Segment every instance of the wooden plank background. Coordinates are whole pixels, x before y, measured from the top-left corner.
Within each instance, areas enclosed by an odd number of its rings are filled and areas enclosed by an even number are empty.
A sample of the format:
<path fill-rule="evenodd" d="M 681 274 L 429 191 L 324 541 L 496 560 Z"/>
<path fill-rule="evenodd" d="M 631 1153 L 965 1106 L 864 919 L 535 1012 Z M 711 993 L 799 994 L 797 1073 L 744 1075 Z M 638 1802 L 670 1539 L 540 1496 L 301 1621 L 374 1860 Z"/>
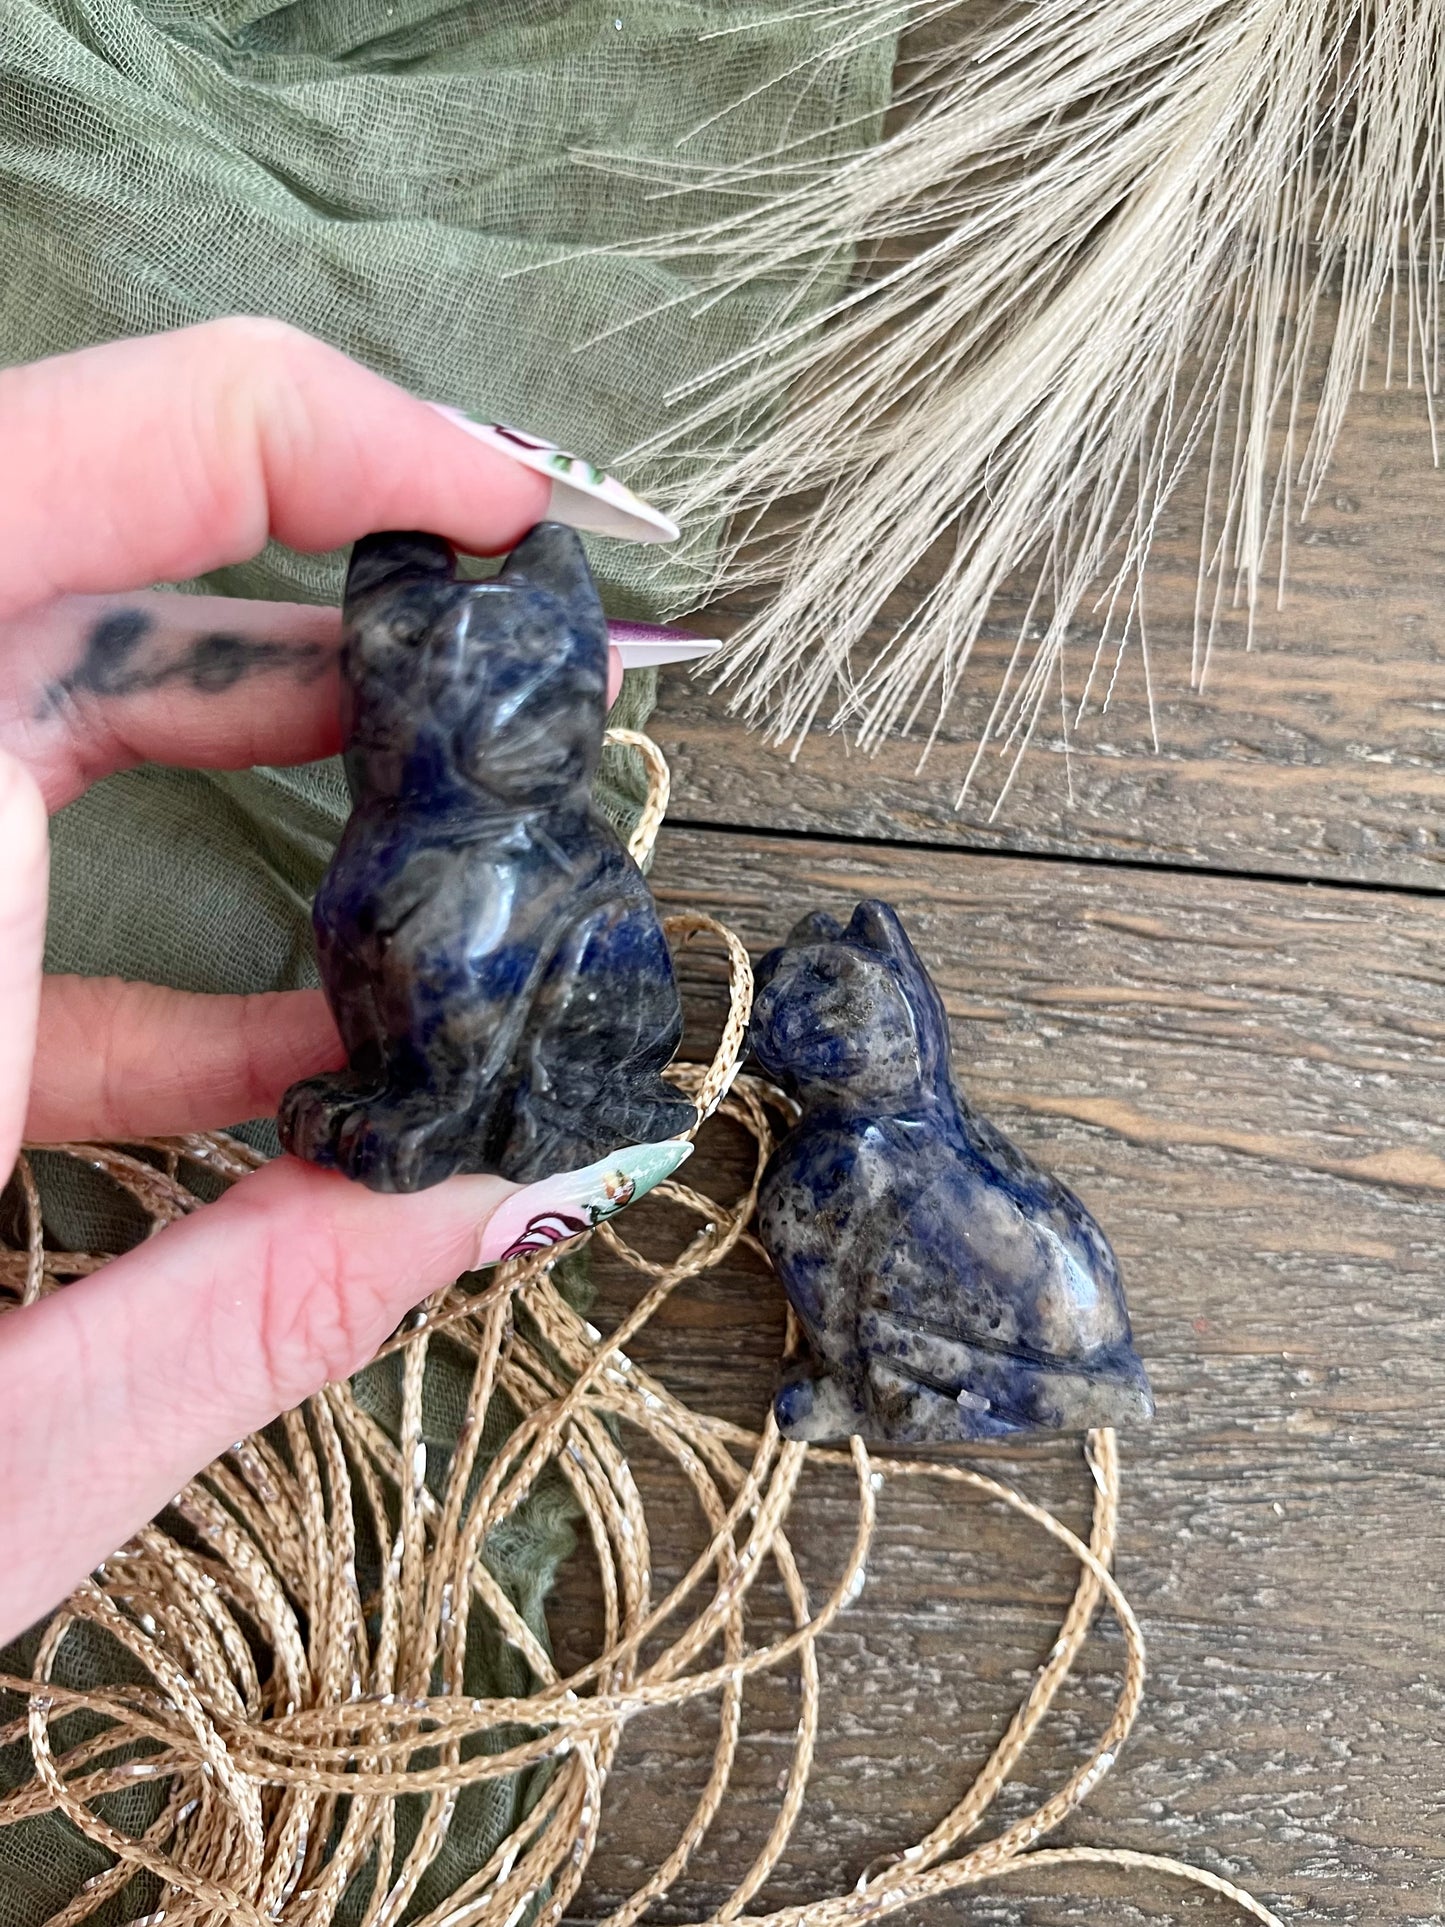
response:
<path fill-rule="evenodd" d="M 1357 395 L 1326 492 L 1305 525 L 1291 530 L 1288 596 L 1258 611 L 1254 648 L 1247 649 L 1243 612 L 1226 614 L 1202 693 L 1190 689 L 1203 479 L 1192 473 L 1164 516 L 1146 601 L 1159 747 L 1154 749 L 1140 655 L 1124 656 L 1108 712 L 1087 715 L 1066 756 L 1057 727 L 1042 730 L 997 820 L 989 820 L 1009 761 L 991 757 L 964 808 L 954 807 L 987 709 L 1028 607 L 1028 588 L 995 602 L 970 683 L 920 772 L 920 740 L 894 741 L 874 758 L 848 753 L 839 738 L 817 730 L 793 759 L 744 732 L 722 695 L 674 671 L 665 677 L 655 731 L 671 755 L 677 787 L 671 820 L 1013 851 L 1175 862 L 1222 870 L 1440 888 L 1445 849 L 1441 836 L 1445 694 L 1439 681 L 1440 587 L 1445 578 L 1445 474 L 1432 468 L 1425 411 L 1418 394 L 1398 389 Z M 1083 625 L 1065 667 L 1076 700 L 1093 656 L 1093 634 Z M 900 599 L 915 602 L 928 586 L 926 570 Z"/>
<path fill-rule="evenodd" d="M 1445 1046 L 1445 920 L 1439 802 L 1445 783 L 1439 601 L 1445 574 L 1445 478 L 1432 471 L 1420 402 L 1400 392 L 1362 396 L 1319 513 L 1295 541 L 1292 593 L 1245 654 L 1233 625 L 1202 694 L 1187 689 L 1197 530 L 1182 499 L 1166 533 L 1148 603 L 1161 749 L 1150 747 L 1141 681 L 1127 663 L 1111 713 L 1089 720 L 1071 748 L 1072 805 L 1059 741 L 1042 742 L 996 820 L 987 790 L 953 808 L 982 693 L 1020 611 L 1000 607 L 977 689 L 921 773 L 907 744 L 868 760 L 820 733 L 791 761 L 728 716 L 724 699 L 673 671 L 653 725 L 677 780 L 654 876 L 663 904 L 711 909 L 761 949 L 804 910 L 882 893 L 896 903 L 944 991 L 965 1086 L 1020 1142 L 1077 1186 L 1115 1238 L 1160 1408 L 1154 1427 L 1126 1438 L 1119 1576 L 1144 1621 L 1152 1674 L 1140 1724 L 1108 1780 L 1060 1838 L 1175 1853 L 1245 1882 L 1292 1922 L 1435 1924 L 1445 1919 L 1442 1427 L 1445 1151 L 1438 1125 Z M 852 1884 L 871 1861 L 919 1836 L 960 1796 L 1048 1649 L 1073 1580 L 1067 1560 L 1021 1521 L 930 1486 L 886 1489 L 867 1590 L 821 1647 L 825 1733 L 803 1826 L 760 1905 L 796 1904 Z M 754 1424 L 765 1408 L 782 1327 L 777 1288 L 743 1258 L 667 1307 L 640 1354 L 695 1403 Z M 577 1920 L 600 1919 L 674 1841 L 707 1775 L 715 1709 L 694 1706 L 631 1728 Z M 1231 1917 L 1222 1902 L 1131 1874 L 1072 1871 L 1021 1878 L 933 1904 L 909 1921 L 1118 1924 Z M 730 1802 L 657 1919 L 692 1920 L 722 1900 L 767 1833 L 797 1706 L 781 1680 L 755 1694 Z M 1016 1818 L 1081 1761 L 1112 1704 L 1121 1644 L 1108 1621 L 995 1818 Z M 1083 1527 L 1088 1483 L 1074 1440 L 977 1455 Z M 824 1584 L 851 1513 L 845 1477 L 812 1472 L 795 1531 L 805 1574 Z M 564 1660 L 588 1652 L 593 1609 L 579 1560 L 553 1615 Z M 721 1007 L 717 972 L 690 962 L 686 984 L 699 1055 Z M 694 1168 L 703 1187 L 726 1185 L 740 1151 L 720 1125 Z M 698 1543 L 680 1503 L 658 1553 L 677 1570 Z M 606 1279 L 599 1323 L 628 1302 L 633 1284 Z M 762 1597 L 759 1635 L 782 1623 L 779 1600 Z"/>

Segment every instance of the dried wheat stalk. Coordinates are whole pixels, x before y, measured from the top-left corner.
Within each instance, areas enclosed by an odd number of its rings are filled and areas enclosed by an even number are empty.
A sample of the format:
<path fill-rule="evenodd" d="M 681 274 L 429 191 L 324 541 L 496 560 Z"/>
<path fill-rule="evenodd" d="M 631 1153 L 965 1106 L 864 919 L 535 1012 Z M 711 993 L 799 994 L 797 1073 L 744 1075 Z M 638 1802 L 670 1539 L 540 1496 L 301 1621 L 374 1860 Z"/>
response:
<path fill-rule="evenodd" d="M 899 129 L 840 164 L 788 149 L 720 174 L 680 166 L 658 192 L 728 189 L 737 213 L 632 250 L 705 267 L 708 299 L 748 282 L 815 283 L 856 250 L 862 266 L 818 321 L 798 318 L 787 295 L 768 337 L 674 394 L 675 424 L 642 452 L 673 476 L 670 504 L 685 518 L 730 517 L 732 530 L 711 585 L 776 588 L 722 661 L 738 709 L 795 742 L 819 719 L 854 730 L 864 746 L 948 711 L 995 593 L 1020 571 L 1035 589 L 1027 623 L 983 738 L 1020 749 L 1059 700 L 1075 714 L 1105 697 L 1124 649 L 1144 637 L 1140 593 L 1153 531 L 1184 467 L 1196 453 L 1209 465 L 1192 675 L 1202 681 L 1222 610 L 1235 600 L 1252 613 L 1272 569 L 1283 579 L 1288 532 L 1320 487 L 1352 393 L 1372 368 L 1423 386 L 1434 437 L 1445 142 L 1445 0 L 1047 0 L 1006 14 L 916 0 L 826 0 L 839 25 L 833 59 L 902 23 L 949 22 L 945 50 L 899 68 Z M 1084 689 L 1063 690 L 1062 643 L 1084 612 L 1098 628 L 1095 664 Z M 898 623 L 885 619 L 889 597 L 937 543 L 951 544 L 927 596 Z"/>

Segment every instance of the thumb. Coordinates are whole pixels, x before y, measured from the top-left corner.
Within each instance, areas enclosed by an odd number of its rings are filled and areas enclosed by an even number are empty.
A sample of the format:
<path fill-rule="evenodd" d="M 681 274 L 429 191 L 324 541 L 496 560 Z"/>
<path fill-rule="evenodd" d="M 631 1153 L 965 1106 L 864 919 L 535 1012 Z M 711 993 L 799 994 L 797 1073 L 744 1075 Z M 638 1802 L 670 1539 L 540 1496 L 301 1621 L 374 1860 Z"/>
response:
<path fill-rule="evenodd" d="M 383 1195 L 285 1156 L 275 1160 L 210 1204 L 86 1278 L 0 1321 L 0 1614 L 0 1646 L 53 1606 L 220 1453 L 334 1379 L 345 1378 L 370 1359 L 410 1306 L 465 1271 L 572 1236 L 668 1178 L 692 1151 L 685 1139 L 625 1148 L 589 1167 L 520 1188 L 490 1175 L 459 1177 L 415 1195 Z"/>
<path fill-rule="evenodd" d="M 0 1322 L 0 1546 L 0 1645 L 29 1625 L 166 1504 L 196 1472 L 231 1445 L 335 1378 L 345 1377 L 370 1358 L 409 1307 L 477 1262 L 483 1226 L 516 1187 L 492 1177 L 464 1177 L 412 1196 L 378 1196 L 342 1178 L 283 1157 L 247 1178 L 222 1197 L 93 1274 Z"/>

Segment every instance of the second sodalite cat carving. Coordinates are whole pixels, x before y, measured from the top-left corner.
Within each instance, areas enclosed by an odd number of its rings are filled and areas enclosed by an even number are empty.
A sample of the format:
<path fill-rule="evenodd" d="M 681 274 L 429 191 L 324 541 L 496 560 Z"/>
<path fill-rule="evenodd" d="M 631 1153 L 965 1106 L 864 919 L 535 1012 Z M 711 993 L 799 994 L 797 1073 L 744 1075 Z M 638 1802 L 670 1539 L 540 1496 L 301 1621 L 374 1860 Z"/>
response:
<path fill-rule="evenodd" d="M 454 550 L 442 539 L 418 533 L 375 535 L 355 546 L 345 592 L 343 738 L 354 809 L 316 900 L 313 918 L 323 982 L 349 1056 L 347 1071 L 305 1080 L 286 1093 L 278 1124 L 287 1149 L 382 1191 L 415 1191 L 459 1172 L 491 1172 L 521 1183 L 586 1166 L 617 1147 L 675 1137 L 695 1123 L 695 1107 L 660 1076 L 681 1040 L 681 1015 L 671 959 L 646 882 L 590 799 L 607 712 L 607 623 L 577 535 L 556 524 L 535 527 L 489 582 L 458 581 Z"/>
<path fill-rule="evenodd" d="M 800 1120 L 778 1146 L 763 1176 L 758 1231 L 806 1333 L 809 1354 L 786 1375 L 774 1403 L 779 1428 L 790 1440 L 827 1441 L 854 1434 L 880 1444 L 923 1444 L 998 1437 L 1031 1429 L 1111 1425 L 1149 1417 L 1153 1408 L 1146 1375 L 1135 1353 L 1115 1256 L 1097 1223 L 1072 1192 L 1036 1166 L 967 1103 L 952 1081 L 947 1023 L 941 1000 L 892 908 L 865 901 L 845 929 L 827 914 L 807 917 L 759 967 L 751 1040 L 760 1063 L 800 1103 Z"/>

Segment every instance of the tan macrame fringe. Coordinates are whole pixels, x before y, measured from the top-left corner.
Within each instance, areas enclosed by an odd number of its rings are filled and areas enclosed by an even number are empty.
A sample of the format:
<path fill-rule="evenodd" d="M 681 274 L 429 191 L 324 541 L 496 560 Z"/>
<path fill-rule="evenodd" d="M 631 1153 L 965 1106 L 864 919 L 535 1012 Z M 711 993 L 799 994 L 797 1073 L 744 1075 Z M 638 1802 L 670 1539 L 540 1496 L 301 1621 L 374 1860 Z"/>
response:
<path fill-rule="evenodd" d="M 700 1223 L 671 1264 L 648 1261 L 606 1223 L 590 1236 L 650 1280 L 632 1311 L 605 1337 L 568 1305 L 551 1280 L 555 1250 L 498 1267 L 482 1291 L 442 1290 L 411 1315 L 383 1349 L 402 1356 L 401 1435 L 396 1443 L 335 1383 L 283 1419 L 290 1464 L 260 1434 L 235 1446 L 179 1494 L 175 1505 L 204 1551 L 149 1526 L 71 1596 L 44 1633 L 30 1679 L 0 1678 L 28 1710 L 0 1732 L 0 1747 L 28 1738 L 34 1774 L 0 1799 L 0 1828 L 55 1809 L 114 1858 L 49 1924 L 76 1927 L 146 1868 L 164 1884 L 151 1927 L 330 1927 L 344 1890 L 373 1856 L 380 1871 L 364 1927 L 396 1923 L 445 1841 L 458 1789 L 551 1759 L 556 1769 L 532 1812 L 420 1927 L 554 1927 L 579 1891 L 604 1818 L 608 1777 L 628 1720 L 705 1696 L 718 1702 L 718 1734 L 709 1781 L 687 1826 L 653 1873 L 602 1927 L 630 1927 L 677 1879 L 726 1798 L 748 1680 L 785 1665 L 796 1669 L 801 1712 L 770 1838 L 707 1927 L 848 1927 L 1005 1874 L 1068 1865 L 1113 1865 L 1195 1883 L 1273 1927 L 1279 1918 L 1230 1881 L 1161 1855 L 1036 1844 L 1084 1802 L 1113 1764 L 1139 1710 L 1146 1672 L 1140 1626 L 1110 1571 L 1121 1484 L 1114 1432 L 1092 1432 L 1084 1448 L 1096 1490 L 1088 1545 L 1045 1509 L 965 1464 L 806 1448 L 782 1441 L 770 1416 L 757 1434 L 691 1410 L 629 1356 L 629 1345 L 675 1289 L 749 1244 L 759 1179 L 788 1100 L 739 1066 L 751 998 L 751 970 L 741 942 L 710 916 L 668 918 L 674 944 L 705 937 L 727 949 L 730 1015 L 711 1064 L 675 1068 L 704 1120 L 716 1110 L 752 1136 L 757 1156 L 744 1193 L 727 1204 L 674 1180 L 655 1193 Z M 861 1591 L 878 1498 L 891 1480 L 939 1479 L 1014 1509 L 1068 1549 L 1081 1574 L 1052 1650 L 970 1790 L 924 1839 L 865 1873 L 854 1889 L 760 1915 L 746 1912 L 778 1863 L 803 1805 L 822 1709 L 821 1637 Z M 565 1679 L 482 1560 L 484 1544 L 550 1466 L 569 1483 L 598 1574 L 603 1623 L 598 1657 Z M 1125 1635 L 1125 1669 L 1112 1714 L 1091 1754 L 1052 1797 L 992 1839 L 965 1851 L 1074 1665 L 1105 1602 Z M 181 1174 L 188 1165 L 237 1180 L 261 1161 L 247 1146 L 215 1133 L 122 1149 L 85 1143 L 58 1147 L 109 1175 L 160 1225 L 198 1207 Z M 686 1575 L 662 1597 L 653 1596 L 648 1512 L 619 1439 L 628 1427 L 648 1438 L 687 1480 L 710 1532 Z M 852 1542 L 826 1598 L 810 1603 L 786 1529 L 804 1477 L 817 1465 L 850 1467 L 858 1491 Z M 441 1491 L 428 1485 L 421 1398 L 428 1348 L 440 1329 L 475 1360 L 470 1398 Z M 0 1272 L 14 1309 L 105 1262 L 96 1255 L 46 1250 L 34 1177 L 23 1158 L 17 1174 L 28 1232 Z M 487 1615 L 540 1682 L 528 1698 L 475 1699 L 462 1690 L 471 1615 Z M 67 1635 L 85 1620 L 105 1628 L 152 1682 L 70 1691 L 52 1678 Z M 164 1811 L 138 1839 L 109 1824 L 96 1803 L 143 1778 L 166 1786 Z M 781 1583 L 795 1624 L 784 1638 L 748 1645 L 748 1594 L 768 1567 Z M 500 1389 L 522 1418 L 468 1501 L 485 1412 Z M 354 1566 L 359 1511 L 393 1550 L 376 1596 L 362 1599 Z M 647 760 L 654 795 L 632 847 L 644 856 L 660 824 L 666 769 L 653 744 L 628 737 Z M 429 1797 L 421 1828 L 390 1885 L 400 1796 Z M 107 1722 L 100 1733 L 56 1751 L 51 1724 L 82 1708 Z M 671 1642 L 644 1664 L 641 1648 L 671 1623 Z M 513 1321 L 513 1305 L 526 1307 L 531 1337 Z M 328 1852 L 341 1797 L 346 1819 Z"/>

